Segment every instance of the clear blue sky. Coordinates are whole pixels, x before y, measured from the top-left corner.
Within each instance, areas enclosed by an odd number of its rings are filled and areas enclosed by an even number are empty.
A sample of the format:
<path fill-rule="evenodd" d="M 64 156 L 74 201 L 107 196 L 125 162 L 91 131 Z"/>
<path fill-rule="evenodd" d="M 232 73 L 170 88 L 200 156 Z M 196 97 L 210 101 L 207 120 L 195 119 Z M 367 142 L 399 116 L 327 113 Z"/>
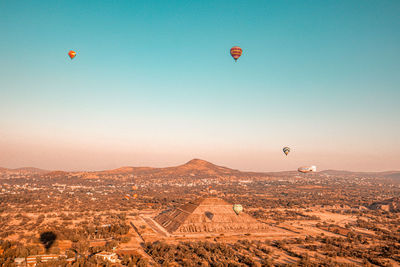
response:
<path fill-rule="evenodd" d="M 32 166 L 51 169 L 103 169 L 129 165 L 167 166 L 185 162 L 193 158 L 202 158 L 215 163 L 246 170 L 288 170 L 307 164 L 316 164 L 321 169 L 376 170 L 400 169 L 400 0 L 320 1 L 206 1 L 123 1 L 27 1 L 1 0 L 0 8 L 0 166 L 9 167 Z M 235 45 L 242 46 L 244 53 L 236 64 L 229 54 L 229 49 Z M 289 158 L 285 158 L 281 149 L 286 145 L 293 148 Z M 68 50 L 75 50 L 78 56 L 72 61 L 67 57 Z"/>

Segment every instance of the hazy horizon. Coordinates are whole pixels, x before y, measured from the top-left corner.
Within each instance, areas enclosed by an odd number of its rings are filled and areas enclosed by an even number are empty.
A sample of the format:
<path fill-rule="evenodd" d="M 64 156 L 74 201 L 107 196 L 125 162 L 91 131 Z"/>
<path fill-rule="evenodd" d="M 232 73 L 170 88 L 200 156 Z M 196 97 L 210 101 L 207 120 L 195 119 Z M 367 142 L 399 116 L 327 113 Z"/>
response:
<path fill-rule="evenodd" d="M 202 160 L 218 166 L 225 167 L 230 169 L 237 170 L 244 172 L 278 172 L 293 171 L 297 171 L 297 169 L 289 169 L 275 170 L 277 169 L 265 170 L 242 169 L 231 166 L 220 164 L 203 159 L 194 158 L 184 162 L 170 163 L 167 165 L 157 164 L 149 165 L 143 164 L 145 165 L 131 165 L 111 166 L 108 168 L 104 169 L 58 169 L 42 168 L 35 166 L 26 166 L 12 167 L 12 168 L 5 166 L 0 166 L 0 168 L 4 168 L 14 170 L 14 169 L 35 168 L 47 171 L 58 171 L 75 172 L 79 172 L 104 171 L 127 167 L 140 167 L 161 168 L 176 167 L 187 163 L 192 160 Z M 361 172 L 389 172 L 393 171 L 396 172 L 400 172 L 400 170 L 396 169 L 375 171 L 353 170 L 349 169 L 331 169 L 318 169 L 317 172 L 325 171 L 329 170 L 338 171 Z"/>
<path fill-rule="evenodd" d="M 400 1 L 241 1 L 128 1 L 39 1 L 0 1 L 1 62 L 0 66 L 0 167 L 12 168 L 29 166 L 51 170 L 103 170 L 127 166 L 167 167 L 182 164 L 194 158 L 204 159 L 215 164 L 246 171 L 271 171 L 296 170 L 299 166 L 316 165 L 318 170 L 383 171 L 400 170 L 400 106 L 397 102 L 400 98 Z M 235 63 L 229 54 L 229 49 L 236 45 L 243 47 L 243 56 Z M 67 55 L 69 49 L 77 52 L 76 59 L 70 60 Z M 282 151 L 284 145 L 293 149 L 287 158 Z"/>

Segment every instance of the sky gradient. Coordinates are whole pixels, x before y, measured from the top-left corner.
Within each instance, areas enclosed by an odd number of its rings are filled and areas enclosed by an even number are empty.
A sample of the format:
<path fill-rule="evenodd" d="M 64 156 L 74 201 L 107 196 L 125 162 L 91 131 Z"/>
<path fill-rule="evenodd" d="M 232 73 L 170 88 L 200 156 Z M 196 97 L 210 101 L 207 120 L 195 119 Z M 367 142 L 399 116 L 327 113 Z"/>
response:
<path fill-rule="evenodd" d="M 193 158 L 201 158 L 217 164 L 244 170 L 267 171 L 290 170 L 303 165 L 315 164 L 320 169 L 339 169 L 369 171 L 400 170 L 400 0 L 316 1 L 221 1 L 125 1 L 121 0 L 93 1 L 30 1 L 1 0 L 0 7 L 0 166 L 10 168 L 28 166 L 50 169 L 75 170 L 96 170 L 130 166 L 169 166 L 183 163 Z M 229 54 L 229 49 L 235 45 L 242 46 L 244 53 L 236 64 Z M 70 60 L 67 55 L 69 49 L 77 52 L 76 59 Z M 293 150 L 286 158 L 282 151 L 285 145 Z"/>

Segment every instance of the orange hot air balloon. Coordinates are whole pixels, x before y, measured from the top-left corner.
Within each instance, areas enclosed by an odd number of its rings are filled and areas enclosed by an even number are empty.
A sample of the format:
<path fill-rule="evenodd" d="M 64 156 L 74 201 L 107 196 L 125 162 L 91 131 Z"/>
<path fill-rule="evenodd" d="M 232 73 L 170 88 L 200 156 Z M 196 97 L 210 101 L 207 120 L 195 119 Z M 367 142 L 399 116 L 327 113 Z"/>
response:
<path fill-rule="evenodd" d="M 71 52 L 70 50 L 68 54 L 71 59 L 71 60 L 76 56 L 76 52 L 71 50 Z"/>
<path fill-rule="evenodd" d="M 235 46 L 231 48 L 230 53 L 233 58 L 234 58 L 235 62 L 236 62 L 238 58 L 242 55 L 242 49 L 240 47 L 236 46 Z"/>
<path fill-rule="evenodd" d="M 136 193 L 135 195 L 134 193 L 133 198 L 136 199 L 138 195 Z"/>

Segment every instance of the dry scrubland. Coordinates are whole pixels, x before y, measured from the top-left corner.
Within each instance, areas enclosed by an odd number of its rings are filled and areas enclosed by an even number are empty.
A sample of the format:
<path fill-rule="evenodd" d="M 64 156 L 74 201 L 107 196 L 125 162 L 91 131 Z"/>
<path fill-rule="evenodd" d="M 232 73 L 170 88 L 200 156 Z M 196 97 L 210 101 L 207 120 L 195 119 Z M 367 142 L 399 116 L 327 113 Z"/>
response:
<path fill-rule="evenodd" d="M 239 172 L 200 161 L 192 161 L 182 166 L 162 169 L 140 168 L 123 168 L 113 171 L 86 173 L 45 172 L 21 170 L 0 173 L 0 266 L 15 266 L 15 259 L 46 254 L 56 255 L 55 259 L 45 262 L 37 257 L 37 266 L 94 266 L 98 265 L 110 266 L 288 266 L 400 266 L 400 179 L 395 175 L 388 176 L 334 172 L 324 172 L 308 175 L 299 175 L 292 173 L 260 174 Z M 255 223 L 263 226 L 243 228 L 239 231 L 229 231 L 229 223 L 216 226 L 212 220 L 224 220 L 224 209 L 214 211 L 215 217 L 203 223 L 208 224 L 206 232 L 202 231 L 201 222 L 196 229 L 181 227 L 182 232 L 161 225 L 169 220 L 159 217 L 161 212 L 178 208 L 190 201 L 200 198 L 222 199 L 225 203 L 242 203 L 245 213 L 253 218 L 247 217 L 250 225 Z M 115 259 L 110 261 L 95 255 L 103 251 L 115 253 Z M 137 199 L 125 200 L 124 195 L 138 193 Z M 54 233 L 54 239 L 47 237 L 44 233 Z M 138 188 L 132 191 L 133 184 Z"/>

